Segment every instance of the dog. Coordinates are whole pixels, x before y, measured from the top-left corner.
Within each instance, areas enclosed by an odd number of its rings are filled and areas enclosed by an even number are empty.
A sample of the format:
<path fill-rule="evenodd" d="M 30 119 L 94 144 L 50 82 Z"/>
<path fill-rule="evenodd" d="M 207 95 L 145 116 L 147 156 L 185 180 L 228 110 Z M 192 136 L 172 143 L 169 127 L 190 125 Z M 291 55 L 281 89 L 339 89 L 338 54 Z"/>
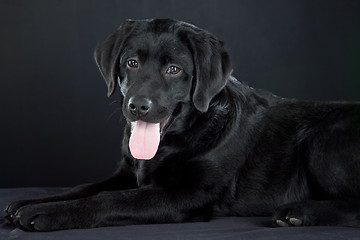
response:
<path fill-rule="evenodd" d="M 279 227 L 320 225 L 360 227 L 360 104 L 344 102 L 314 102 L 280 98 L 268 92 L 254 89 L 233 77 L 231 61 L 223 43 L 210 33 L 191 24 L 169 19 L 128 20 L 95 48 L 95 59 L 108 88 L 108 96 L 112 95 L 118 86 L 121 92 L 122 110 L 127 122 L 122 146 L 122 158 L 116 173 L 108 179 L 100 183 L 80 185 L 62 194 L 41 199 L 15 201 L 5 208 L 5 218 L 17 227 L 27 231 L 48 231 L 64 229 L 158 223 L 177 223 L 199 221 L 207 221 L 220 216 L 269 216 L 269 223 Z"/>

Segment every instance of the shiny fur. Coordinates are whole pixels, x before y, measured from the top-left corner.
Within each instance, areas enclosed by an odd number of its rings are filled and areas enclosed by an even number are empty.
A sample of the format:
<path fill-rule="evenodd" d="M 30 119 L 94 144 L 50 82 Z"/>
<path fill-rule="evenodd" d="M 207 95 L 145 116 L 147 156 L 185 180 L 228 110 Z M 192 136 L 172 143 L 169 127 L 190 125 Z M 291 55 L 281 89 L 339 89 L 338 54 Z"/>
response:
<path fill-rule="evenodd" d="M 128 20 L 95 49 L 95 59 L 108 86 L 108 94 L 112 96 L 118 82 L 123 96 L 123 112 L 128 122 L 123 142 L 123 154 L 119 169 L 114 176 L 103 182 L 78 186 L 66 193 L 48 198 L 13 202 L 5 209 L 5 217 L 9 222 L 22 229 L 32 231 L 47 231 L 74 228 L 89 228 L 105 226 L 156 223 L 176 223 L 192 221 L 207 221 L 216 216 L 273 216 L 273 225 L 280 226 L 318 225 L 360 226 L 360 105 L 356 103 L 336 102 L 308 102 L 280 98 L 267 92 L 253 89 L 231 76 L 232 69 L 229 56 L 222 43 L 209 33 L 192 25 L 172 20 L 155 20 L 133 21 Z M 128 145 L 132 121 L 139 120 L 163 123 L 159 150 L 153 159 L 148 161 L 134 159 L 129 152 Z M 129 100 L 135 98 L 151 99 L 151 109 L 145 114 L 133 114 L 129 109 Z M 165 70 L 174 64 L 182 69 L 181 74 L 169 75 Z M 133 70 L 126 65 L 129 59 L 137 59 L 139 67 Z"/>

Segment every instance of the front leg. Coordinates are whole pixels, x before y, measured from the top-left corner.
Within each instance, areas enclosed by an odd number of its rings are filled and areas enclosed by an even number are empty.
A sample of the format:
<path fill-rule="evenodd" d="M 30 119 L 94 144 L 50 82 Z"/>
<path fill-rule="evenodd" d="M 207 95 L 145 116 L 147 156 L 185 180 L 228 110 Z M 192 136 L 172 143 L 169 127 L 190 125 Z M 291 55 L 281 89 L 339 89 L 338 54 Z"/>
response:
<path fill-rule="evenodd" d="M 12 202 L 5 208 L 4 213 L 4 217 L 9 223 L 13 223 L 16 219 L 16 214 L 19 209 L 23 207 L 28 205 L 32 205 L 44 203 L 50 203 L 54 202 L 74 200 L 82 198 L 86 198 L 96 194 L 102 191 L 106 191 L 118 189 L 125 189 L 134 188 L 137 186 L 135 177 L 131 172 L 124 168 L 116 174 L 110 178 L 104 181 L 99 183 L 89 184 L 80 185 L 73 188 L 66 192 L 56 195 L 43 198 L 26 200 L 21 200 Z"/>
<path fill-rule="evenodd" d="M 192 194 L 178 193 L 171 193 L 167 192 L 162 189 L 156 189 L 149 187 L 137 188 L 139 189 L 126 190 L 103 192 L 88 198 L 59 202 L 46 203 L 31 205 L 26 205 L 18 210 L 15 217 L 14 224 L 25 230 L 32 231 L 50 231 L 63 229 L 80 228 L 90 228 L 106 226 L 116 226 L 134 224 L 161 223 L 169 223 L 189 221 L 206 221 L 210 219 L 212 211 L 212 201 L 211 196 L 201 191 Z"/>

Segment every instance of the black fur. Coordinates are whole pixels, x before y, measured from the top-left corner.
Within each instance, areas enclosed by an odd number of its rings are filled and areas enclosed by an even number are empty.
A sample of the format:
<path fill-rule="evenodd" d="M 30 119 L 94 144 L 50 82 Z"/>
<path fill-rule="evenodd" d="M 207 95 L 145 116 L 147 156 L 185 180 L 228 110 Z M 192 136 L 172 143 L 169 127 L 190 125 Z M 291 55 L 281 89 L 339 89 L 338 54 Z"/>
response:
<path fill-rule="evenodd" d="M 118 80 L 123 97 L 123 112 L 128 122 L 123 143 L 123 154 L 119 169 L 114 176 L 104 182 L 79 186 L 64 194 L 43 199 L 12 202 L 5 210 L 5 219 L 22 229 L 32 231 L 47 231 L 74 228 L 87 228 L 116 225 L 197 221 L 206 221 L 215 216 L 273 216 L 274 226 L 325 225 L 360 227 L 360 105 L 356 103 L 307 102 L 280 98 L 264 91 L 252 89 L 231 76 L 232 69 L 229 57 L 221 42 L 207 32 L 186 23 L 170 20 L 147 20 L 143 21 L 128 21 L 95 49 L 95 59 L 108 86 L 109 95 L 114 93 Z M 151 161 L 133 159 L 129 151 L 128 145 L 132 122 L 139 119 L 150 122 L 163 122 L 159 151 Z M 167 68 L 172 65 L 178 66 L 183 70 L 178 74 L 167 74 Z M 136 59 L 139 67 L 132 69 L 126 66 L 129 59 Z M 141 110 L 132 108 L 130 103 L 149 105 Z"/>

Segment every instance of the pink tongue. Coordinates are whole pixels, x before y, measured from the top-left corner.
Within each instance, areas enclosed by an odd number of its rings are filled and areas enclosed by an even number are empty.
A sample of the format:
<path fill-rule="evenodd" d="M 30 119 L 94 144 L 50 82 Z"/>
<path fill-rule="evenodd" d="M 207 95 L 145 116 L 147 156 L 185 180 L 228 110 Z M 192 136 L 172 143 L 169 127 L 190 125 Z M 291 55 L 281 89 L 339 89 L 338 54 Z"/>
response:
<path fill-rule="evenodd" d="M 146 160 L 152 159 L 155 155 L 157 151 L 159 145 L 160 139 L 160 123 L 149 123 L 138 120 L 134 124 L 130 138 L 129 145 L 130 151 L 133 157 L 137 159 L 141 159 Z"/>

